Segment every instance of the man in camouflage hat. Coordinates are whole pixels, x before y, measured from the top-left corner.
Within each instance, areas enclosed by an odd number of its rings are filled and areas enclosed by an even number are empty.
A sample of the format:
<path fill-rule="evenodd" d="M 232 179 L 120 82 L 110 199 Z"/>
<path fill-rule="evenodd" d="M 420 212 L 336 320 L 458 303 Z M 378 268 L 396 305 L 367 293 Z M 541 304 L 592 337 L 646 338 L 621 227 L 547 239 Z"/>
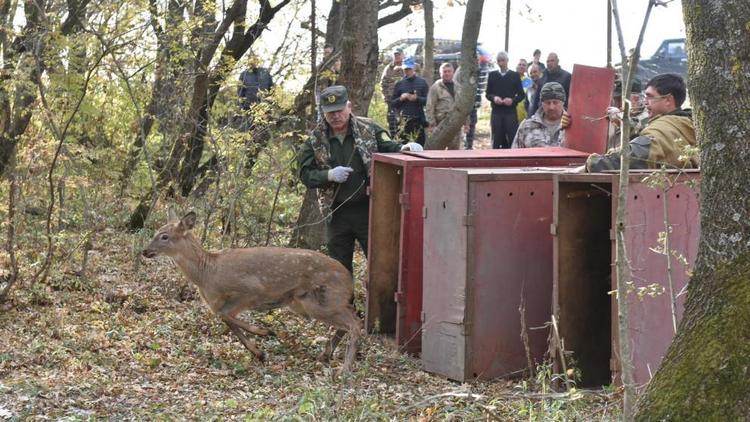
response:
<path fill-rule="evenodd" d="M 513 141 L 512 148 L 523 148 L 538 147 L 561 146 L 563 139 L 563 130 L 561 126 L 561 122 L 564 110 L 564 103 L 566 99 L 566 93 L 563 86 L 556 82 L 548 82 L 541 88 L 540 95 L 541 107 L 537 110 L 535 114 L 523 121 L 519 128 Z"/>
<path fill-rule="evenodd" d="M 324 116 L 302 148 L 299 155 L 300 179 L 306 187 L 317 189 L 321 211 L 327 222 L 328 255 L 341 262 L 351 273 L 355 239 L 358 243 L 367 255 L 369 214 L 369 198 L 367 194 L 371 156 L 372 152 L 395 152 L 406 150 L 420 151 L 422 147 L 413 143 L 402 145 L 391 140 L 387 132 L 371 119 L 353 116 L 346 88 L 338 84 L 321 91 L 320 102 Z"/>

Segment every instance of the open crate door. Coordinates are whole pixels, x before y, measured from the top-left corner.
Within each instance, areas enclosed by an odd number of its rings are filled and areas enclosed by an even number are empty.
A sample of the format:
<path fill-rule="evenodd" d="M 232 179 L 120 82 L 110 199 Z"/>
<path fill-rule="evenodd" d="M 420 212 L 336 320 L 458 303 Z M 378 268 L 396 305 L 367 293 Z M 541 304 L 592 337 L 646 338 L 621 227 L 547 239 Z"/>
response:
<path fill-rule="evenodd" d="M 609 120 L 604 117 L 611 102 L 615 73 L 613 69 L 594 67 L 575 64 L 573 69 L 568 106 L 568 111 L 571 117 L 571 124 L 565 131 L 565 146 L 576 150 L 591 153 L 604 153 L 606 149 Z"/>

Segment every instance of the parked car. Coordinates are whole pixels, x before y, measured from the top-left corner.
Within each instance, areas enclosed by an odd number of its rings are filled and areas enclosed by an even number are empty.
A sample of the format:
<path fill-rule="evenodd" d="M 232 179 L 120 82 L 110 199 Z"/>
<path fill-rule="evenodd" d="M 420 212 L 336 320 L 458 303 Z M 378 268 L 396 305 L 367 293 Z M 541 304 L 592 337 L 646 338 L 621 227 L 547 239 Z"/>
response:
<path fill-rule="evenodd" d="M 456 68 L 459 64 L 461 55 L 461 40 L 447 39 L 436 38 L 434 42 L 433 62 L 434 66 L 433 72 L 434 74 L 433 79 L 436 80 L 439 76 L 439 68 L 443 63 L 448 62 L 452 63 Z M 388 63 L 392 60 L 393 52 L 400 47 L 404 52 L 404 57 L 414 57 L 422 67 L 424 63 L 423 38 L 408 38 L 395 41 L 382 49 L 381 63 Z M 488 58 L 489 63 L 494 63 L 492 56 L 488 51 L 481 47 L 481 43 L 478 43 L 477 54 L 482 55 Z"/>
<path fill-rule="evenodd" d="M 651 79 L 654 76 L 664 73 L 673 73 L 678 74 L 686 79 L 687 77 L 687 62 L 688 58 L 685 46 L 686 38 L 664 39 L 661 44 L 654 54 L 649 58 L 640 60 L 638 64 L 636 76 L 644 83 Z M 622 68 L 618 64 L 617 69 Z"/>

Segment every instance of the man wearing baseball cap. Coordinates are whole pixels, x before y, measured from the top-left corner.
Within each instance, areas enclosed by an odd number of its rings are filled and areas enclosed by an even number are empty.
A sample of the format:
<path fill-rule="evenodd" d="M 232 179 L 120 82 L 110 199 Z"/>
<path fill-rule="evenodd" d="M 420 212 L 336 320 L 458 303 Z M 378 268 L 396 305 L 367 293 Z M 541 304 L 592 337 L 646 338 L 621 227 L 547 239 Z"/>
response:
<path fill-rule="evenodd" d="M 416 142 L 423 146 L 425 142 L 425 128 L 426 120 L 424 110 L 426 104 L 429 88 L 427 82 L 422 78 L 416 74 L 416 61 L 412 56 L 403 61 L 404 78 L 396 83 L 391 99 L 391 105 L 399 111 L 401 118 L 400 127 L 398 138 L 405 141 Z"/>
<path fill-rule="evenodd" d="M 369 214 L 369 198 L 367 194 L 371 156 L 372 152 L 396 152 L 404 150 L 421 151 L 421 146 L 413 143 L 402 145 L 391 140 L 387 131 L 370 119 L 353 115 L 346 87 L 339 85 L 334 85 L 323 90 L 320 95 L 320 104 L 324 116 L 303 146 L 299 155 L 300 179 L 306 187 L 316 189 L 322 214 L 327 220 L 328 254 L 338 260 L 351 272 L 355 239 L 358 243 L 367 255 Z"/>
<path fill-rule="evenodd" d="M 563 105 L 566 99 L 566 94 L 563 86 L 556 82 L 548 82 L 540 89 L 540 100 L 542 105 L 535 114 L 528 118 L 520 125 L 513 142 L 512 148 L 523 148 L 557 146 L 561 145 L 563 138 L 563 131 L 561 127 L 561 122 L 564 109 Z"/>

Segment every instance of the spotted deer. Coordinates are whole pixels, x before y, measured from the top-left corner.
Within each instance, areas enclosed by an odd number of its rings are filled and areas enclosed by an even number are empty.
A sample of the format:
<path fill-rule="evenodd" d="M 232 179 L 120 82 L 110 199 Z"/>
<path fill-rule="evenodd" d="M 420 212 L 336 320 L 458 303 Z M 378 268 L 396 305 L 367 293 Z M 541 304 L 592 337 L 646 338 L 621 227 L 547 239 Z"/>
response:
<path fill-rule="evenodd" d="M 300 249 L 272 247 L 262 247 L 206 251 L 190 231 L 196 223 L 196 213 L 190 212 L 179 220 L 170 210 L 169 222 L 159 229 L 148 246 L 142 252 L 144 257 L 151 258 L 161 254 L 170 257 L 181 271 L 198 289 L 203 299 L 213 313 L 219 316 L 246 348 L 260 360 L 264 362 L 265 356 L 248 334 L 264 336 L 269 334 L 269 330 L 258 327 L 238 318 L 239 313 L 249 310 L 268 310 L 285 307 L 304 317 L 317 319 L 336 328 L 335 333 L 319 356 L 321 360 L 327 361 L 344 335 L 349 333 L 349 342 L 341 372 L 349 372 L 356 356 L 358 340 L 361 334 L 361 323 L 355 312 L 352 302 L 353 292 L 352 276 L 341 263 L 316 251 Z"/>

